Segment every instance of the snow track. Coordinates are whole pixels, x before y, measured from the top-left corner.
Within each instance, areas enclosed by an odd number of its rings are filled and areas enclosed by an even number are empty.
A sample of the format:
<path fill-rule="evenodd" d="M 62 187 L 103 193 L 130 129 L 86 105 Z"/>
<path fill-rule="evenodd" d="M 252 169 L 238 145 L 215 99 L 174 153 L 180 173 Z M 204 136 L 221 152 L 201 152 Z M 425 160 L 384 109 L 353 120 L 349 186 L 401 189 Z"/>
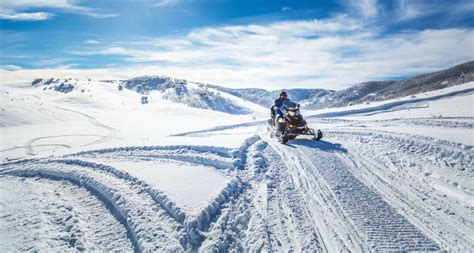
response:
<path fill-rule="evenodd" d="M 423 179 L 436 172 L 418 171 L 419 175 L 409 175 L 410 169 L 403 166 L 408 163 L 412 168 L 436 168 L 440 170 L 455 170 L 458 177 L 463 174 L 468 178 L 472 171 L 472 154 L 471 147 L 422 137 L 409 141 L 409 137 L 401 135 L 362 130 L 364 138 L 354 130 L 345 131 L 328 131 L 327 136 L 334 136 L 332 140 L 342 142 L 344 146 L 323 141 L 318 143 L 307 140 L 297 140 L 285 146 L 278 144 L 271 145 L 279 154 L 292 175 L 295 185 L 315 220 L 319 220 L 317 225 L 324 234 L 334 234 L 331 238 L 323 238 L 328 247 L 333 250 L 346 248 L 357 251 L 376 250 L 439 250 L 443 248 L 455 250 L 466 250 L 474 244 L 470 235 L 473 227 L 472 220 L 472 200 L 468 182 L 457 182 L 450 178 L 444 180 L 465 191 L 464 196 L 457 191 L 450 192 L 456 196 L 445 197 L 449 194 L 438 190 L 437 184 Z M 391 164 L 387 164 L 387 155 L 380 148 L 390 154 L 389 159 L 394 159 Z M 419 162 L 419 156 L 427 158 L 426 162 Z M 432 222 L 439 219 L 439 215 L 444 216 L 440 222 Z M 348 144 L 355 139 L 359 142 Z M 399 170 L 408 170 L 402 174 Z"/>
<path fill-rule="evenodd" d="M 222 169 L 244 168 L 241 164 L 245 162 L 247 148 L 259 139 L 254 137 L 243 143 L 241 148 L 234 150 L 220 148 L 200 146 L 139 147 L 103 150 L 84 152 L 63 157 L 59 159 L 33 159 L 3 164 L 1 171 L 2 175 L 25 177 L 38 177 L 50 180 L 64 180 L 86 189 L 93 195 L 102 200 L 116 219 L 120 221 L 127 231 L 128 237 L 137 251 L 193 251 L 200 247 L 206 238 L 205 234 L 210 232 L 211 225 L 220 215 L 223 208 L 240 195 L 245 185 L 238 176 L 234 176 L 215 198 L 202 211 L 195 215 L 189 215 L 184 212 L 164 194 L 141 180 L 125 172 L 116 169 L 110 166 L 81 159 L 101 156 L 101 158 L 114 157 L 123 157 L 125 151 L 129 158 L 140 159 L 169 159 L 192 163 L 204 164 Z M 204 154 L 215 159 L 196 159 Z"/>
<path fill-rule="evenodd" d="M 452 117 L 423 119 L 419 118 L 370 121 L 332 118 L 318 119 L 311 122 L 335 126 L 325 131 L 325 139 L 318 142 L 306 139 L 291 140 L 288 145 L 283 145 L 268 137 L 263 127 L 256 126 L 258 134 L 243 141 L 239 148 L 192 145 L 149 146 L 121 147 L 87 151 L 61 156 L 24 160 L 2 164 L 0 170 L 0 180 L 8 185 L 1 190 L 31 196 L 20 202 L 24 209 L 32 209 L 30 202 L 35 203 L 41 199 L 38 194 L 53 194 L 59 191 L 61 197 L 57 203 L 48 198 L 48 206 L 60 206 L 61 211 L 45 214 L 49 207 L 38 212 L 51 220 L 64 220 L 71 215 L 78 220 L 91 219 L 91 223 L 71 223 L 67 221 L 46 225 L 50 230 L 67 235 L 53 244 L 50 237 L 39 237 L 23 232 L 7 232 L 10 237 L 18 233 L 24 233 L 23 246 L 0 239 L 1 247 L 16 250 L 66 249 L 186 252 L 260 252 L 327 252 L 350 251 L 358 252 L 381 251 L 470 251 L 474 246 L 473 194 L 474 160 L 473 146 L 417 135 L 377 130 L 369 126 L 398 126 L 407 125 L 445 129 L 472 129 L 472 118 Z M 225 180 L 196 212 L 189 211 L 158 185 L 119 166 L 127 163 L 138 166 L 145 163 L 160 167 L 167 163 L 183 166 L 195 165 L 195 169 L 207 169 L 219 174 Z M 35 225 L 24 212 L 16 212 L 11 206 L 1 205 L 1 213 L 7 228 L 13 227 L 14 222 L 23 220 Z M 247 124 L 228 125 L 211 129 L 178 134 L 182 137 L 253 126 L 255 122 Z M 34 194 L 34 187 L 47 186 L 45 190 Z M 104 236 L 109 227 L 115 232 L 113 236 Z M 12 186 L 25 185 L 24 189 Z M 84 212 L 74 212 L 76 207 Z M 86 232 L 72 233 L 78 229 Z M 78 199 L 86 200 L 83 204 Z"/>
<path fill-rule="evenodd" d="M 403 211 L 406 217 L 420 228 L 439 242 L 443 248 L 454 250 L 465 250 L 474 244 L 472 236 L 474 224 L 472 219 L 474 202 L 472 195 L 473 190 L 471 185 L 473 162 L 473 156 L 472 147 L 428 138 L 402 135 L 376 131 L 334 131 L 336 138 L 345 141 L 350 154 L 350 158 L 356 165 L 352 171 L 357 177 L 364 181 L 370 182 L 391 205 Z M 378 147 L 376 152 L 369 147 L 374 145 Z"/>
<path fill-rule="evenodd" d="M 325 131 L 330 142 L 314 142 L 307 140 L 296 140 L 285 146 L 277 143 L 262 133 L 263 140 L 253 147 L 267 143 L 259 149 L 258 166 L 253 166 L 255 156 L 247 163 L 248 169 L 255 169 L 253 179 L 247 171 L 242 177 L 251 182 L 254 189 L 254 208 L 264 225 L 267 236 L 261 239 L 269 250 L 284 251 L 305 248 L 297 231 L 305 231 L 309 220 L 314 222 L 307 231 L 313 231 L 314 238 L 312 245 L 321 245 L 315 251 L 325 250 L 332 251 L 348 250 L 357 251 L 418 251 L 467 250 L 473 248 L 474 242 L 470 236 L 474 232 L 472 187 L 470 183 L 473 176 L 473 146 L 422 136 L 367 129 L 361 120 L 322 119 L 318 121 L 341 123 L 333 130 Z M 410 125 L 435 128 L 472 129 L 472 118 L 431 118 L 433 119 L 418 118 L 371 121 L 371 125 L 376 124 L 394 126 Z M 301 214 L 289 224 L 303 220 L 307 222 L 303 225 L 299 224 L 296 229 L 287 226 L 284 221 L 297 213 Z M 274 187 L 281 182 L 279 178 L 284 178 L 287 187 L 274 196 Z M 290 205 L 290 200 L 294 200 L 294 209 L 285 213 Z M 273 173 L 269 171 L 282 167 L 287 169 Z M 259 179 L 263 174 L 268 180 Z"/>
<path fill-rule="evenodd" d="M 91 124 L 97 127 L 104 129 L 109 132 L 109 134 L 105 136 L 103 136 L 95 141 L 87 144 L 85 146 L 97 144 L 101 143 L 106 142 L 116 137 L 120 132 L 120 131 L 114 128 L 104 124 L 100 122 L 94 117 L 88 114 L 81 112 L 73 110 L 60 107 L 57 107 L 57 109 L 77 114 L 82 116 L 88 119 Z"/>
<path fill-rule="evenodd" d="M 322 241 L 317 227 L 310 211 L 304 200 L 298 191 L 288 171 L 278 158 L 278 156 L 271 147 L 267 145 L 266 151 L 268 162 L 267 166 L 261 168 L 269 167 L 265 172 L 267 188 L 266 221 L 268 224 L 268 232 L 270 235 L 270 242 L 271 248 L 277 251 L 290 251 L 294 250 L 313 251 L 321 251 L 326 245 L 321 245 Z"/>
<path fill-rule="evenodd" d="M 474 92 L 474 88 L 470 87 L 466 87 L 466 88 L 445 93 L 438 95 L 431 96 L 418 98 L 412 98 L 399 101 L 385 102 L 379 105 L 355 109 L 348 109 L 340 111 L 333 112 L 323 113 L 312 115 L 307 118 L 340 117 L 349 115 L 370 113 L 368 114 L 379 113 L 389 111 L 393 109 L 398 110 L 403 110 L 407 109 L 411 105 L 418 107 L 417 103 L 430 101 L 434 101 L 447 98 L 458 96 L 469 95 Z M 399 109 L 396 108 L 401 106 L 405 106 L 403 108 Z"/>
<path fill-rule="evenodd" d="M 127 230 L 129 234 L 129 239 L 134 243 L 136 251 L 151 250 L 175 250 L 182 249 L 179 239 L 182 237 L 179 224 L 176 224 L 154 200 L 138 186 L 129 180 L 124 180 L 115 176 L 112 174 L 106 173 L 99 167 L 84 163 L 79 165 L 72 163 L 57 161 L 47 161 L 45 162 L 25 163 L 19 168 L 8 169 L 2 173 L 9 175 L 24 176 L 31 177 L 36 176 L 59 180 L 67 180 L 77 185 L 84 187 L 101 199 L 111 208 L 111 213 L 120 220 Z"/>
<path fill-rule="evenodd" d="M 1 200 L 0 213 L 1 218 L 0 223 L 0 248 L 4 251 L 37 251 L 104 250 L 116 250 L 133 251 L 133 245 L 127 238 L 127 231 L 110 213 L 100 200 L 83 188 L 65 181 L 59 181 L 35 177 L 29 178 L 23 178 L 8 176 L 0 176 L 0 196 Z M 18 221 L 22 222 L 23 226 L 16 226 Z M 107 230 L 97 229 L 105 226 Z M 19 244 L 17 238 L 23 238 Z"/>
<path fill-rule="evenodd" d="M 376 120 L 366 121 L 349 119 L 337 118 L 320 118 L 312 120 L 312 122 L 322 123 L 327 124 L 332 124 L 336 123 L 339 124 L 343 124 L 343 128 L 352 127 L 366 127 L 370 124 L 376 126 L 416 126 L 438 128 L 444 128 L 467 129 L 472 129 L 474 125 L 474 118 L 468 117 L 444 117 L 442 118 L 400 118 L 380 120 Z"/>
<path fill-rule="evenodd" d="M 354 165 L 344 159 L 344 155 L 339 152 L 332 153 L 318 152 L 317 150 L 305 151 L 307 157 L 318 157 L 318 160 L 312 160 L 313 170 L 318 169 L 320 174 L 328 186 L 341 209 L 351 220 L 360 238 L 363 238 L 365 249 L 381 251 L 401 250 L 420 251 L 439 250 L 439 247 L 430 239 L 424 235 L 404 217 L 398 213 L 395 209 L 385 202 L 381 196 L 375 191 L 364 184 L 354 176 L 349 168 Z"/>

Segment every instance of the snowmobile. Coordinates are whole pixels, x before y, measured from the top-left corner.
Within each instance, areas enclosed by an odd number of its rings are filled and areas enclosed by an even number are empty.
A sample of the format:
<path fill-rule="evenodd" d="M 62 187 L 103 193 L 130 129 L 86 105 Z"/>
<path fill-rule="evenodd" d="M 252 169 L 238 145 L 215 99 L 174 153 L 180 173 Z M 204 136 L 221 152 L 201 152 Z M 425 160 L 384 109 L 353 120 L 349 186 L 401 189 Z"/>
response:
<path fill-rule="evenodd" d="M 275 120 L 274 116 L 268 120 L 268 127 L 271 137 L 276 137 L 281 143 L 286 144 L 290 140 L 294 139 L 300 135 L 304 135 L 313 136 L 313 139 L 317 141 L 323 138 L 323 133 L 318 129 L 316 133 L 314 129 L 308 127 L 307 123 L 303 118 L 299 111 L 300 105 L 296 103 L 292 102 L 289 106 L 285 106 L 286 113 L 283 113 L 283 116 L 279 118 L 277 126 Z"/>

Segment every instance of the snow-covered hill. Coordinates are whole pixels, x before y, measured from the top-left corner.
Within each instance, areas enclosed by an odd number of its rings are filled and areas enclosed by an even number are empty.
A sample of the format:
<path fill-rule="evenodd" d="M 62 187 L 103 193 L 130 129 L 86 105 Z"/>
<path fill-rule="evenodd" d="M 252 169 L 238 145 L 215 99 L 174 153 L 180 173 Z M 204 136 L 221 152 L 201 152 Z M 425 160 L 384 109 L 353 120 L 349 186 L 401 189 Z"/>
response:
<path fill-rule="evenodd" d="M 273 102 L 277 98 L 280 91 L 269 91 L 262 89 L 251 88 L 243 89 L 235 89 L 208 84 L 197 83 L 169 77 L 151 76 L 145 76 L 126 80 L 94 81 L 90 80 L 64 79 L 37 79 L 32 82 L 32 87 L 39 87 L 46 91 L 53 91 L 65 94 L 79 91 L 90 96 L 94 95 L 95 86 L 108 86 L 110 93 L 120 94 L 123 89 L 137 92 L 137 98 L 142 104 L 155 103 L 174 103 L 202 109 L 207 109 L 236 115 L 249 114 L 257 111 L 263 113 Z M 305 109 L 317 109 L 341 107 L 403 97 L 445 88 L 472 81 L 474 80 L 474 60 L 453 67 L 449 69 L 398 81 L 372 81 L 354 85 L 344 90 L 338 91 L 319 89 L 287 89 L 290 98 L 299 102 Z"/>
<path fill-rule="evenodd" d="M 35 79 L 32 83 L 33 87 L 47 92 L 51 91 L 56 93 L 58 98 L 69 93 L 74 93 L 99 100 L 98 104 L 107 101 L 117 101 L 117 97 L 129 90 L 135 92 L 137 101 L 143 104 L 156 103 L 173 103 L 201 109 L 208 109 L 221 112 L 240 115 L 249 114 L 263 110 L 263 108 L 251 102 L 218 90 L 206 85 L 168 77 L 148 76 L 134 78 L 129 80 L 111 80 L 99 81 L 71 79 L 57 79 L 53 78 L 45 79 Z M 104 90 L 108 90 L 106 94 L 102 94 Z M 103 96 L 110 95 L 109 98 Z M 100 101 L 101 98 L 105 101 Z"/>
<path fill-rule="evenodd" d="M 248 101 L 243 100 L 222 92 L 218 90 L 202 84 L 190 82 L 183 80 L 166 77 L 150 76 L 145 76 L 123 81 L 120 85 L 123 85 L 125 88 L 133 90 L 144 95 L 150 94 L 154 91 L 158 91 L 163 99 L 197 108 L 214 110 L 232 114 L 249 114 L 258 106 L 252 104 Z"/>
<path fill-rule="evenodd" d="M 263 107 L 268 108 L 274 101 L 279 96 L 280 90 L 269 91 L 262 89 L 249 88 L 243 89 L 234 89 L 212 85 L 207 85 L 213 88 L 230 94 L 252 102 L 260 105 Z M 307 103 L 314 102 L 325 103 L 326 100 L 329 99 L 331 94 L 336 92 L 331 90 L 317 89 L 285 89 L 290 95 L 291 99 L 299 101 L 304 105 Z"/>
<path fill-rule="evenodd" d="M 408 96 L 458 85 L 467 82 L 474 81 L 474 60 L 458 65 L 448 69 L 421 75 L 406 79 L 395 81 L 391 80 L 387 81 L 374 81 L 366 82 L 354 85 L 346 89 L 338 91 L 319 89 L 287 89 L 291 99 L 299 101 L 304 108 L 309 109 L 318 109 L 340 107 L 344 107 L 350 105 L 361 104 L 369 102 L 380 101 Z M 233 89 L 216 86 L 210 86 L 214 88 L 256 103 L 264 107 L 268 107 L 278 96 L 279 91 L 269 91 L 261 89 Z"/>
<path fill-rule="evenodd" d="M 323 101 L 319 98 L 303 101 L 306 108 L 316 109 L 336 107 L 343 107 L 349 105 L 359 104 L 376 101 L 380 101 L 408 96 L 445 88 L 469 82 L 474 81 L 474 60 L 458 65 L 448 69 L 417 76 L 403 80 L 395 81 L 379 81 L 367 82 L 355 85 L 347 89 L 329 94 L 325 97 L 322 97 Z"/>

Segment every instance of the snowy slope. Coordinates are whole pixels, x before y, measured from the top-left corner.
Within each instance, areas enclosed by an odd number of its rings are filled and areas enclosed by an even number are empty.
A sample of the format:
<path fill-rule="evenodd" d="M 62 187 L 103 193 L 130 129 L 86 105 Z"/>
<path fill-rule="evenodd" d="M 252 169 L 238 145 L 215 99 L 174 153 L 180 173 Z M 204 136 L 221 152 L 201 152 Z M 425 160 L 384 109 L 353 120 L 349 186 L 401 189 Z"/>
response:
<path fill-rule="evenodd" d="M 469 82 L 474 80 L 474 61 L 470 61 L 451 68 L 431 73 L 421 75 L 401 80 L 371 81 L 353 85 L 346 89 L 337 91 L 320 89 L 287 89 L 290 98 L 300 103 L 304 109 L 317 109 L 343 107 L 350 105 L 361 104 L 368 102 L 381 101 L 409 96 L 446 88 Z M 269 91 L 261 89 L 233 89 L 210 85 L 207 86 L 256 103 L 264 107 L 268 107 L 278 96 L 280 90 L 273 91 Z"/>
<path fill-rule="evenodd" d="M 202 84 L 190 82 L 184 80 L 167 77 L 151 76 L 144 76 L 122 81 L 120 80 L 111 80 L 99 81 L 71 79 L 36 79 L 32 82 L 32 86 L 45 91 L 52 91 L 64 94 L 82 92 L 85 98 L 91 98 L 95 95 L 104 95 L 102 91 L 107 90 L 107 95 L 111 95 L 112 97 L 99 97 L 94 98 L 97 102 L 120 101 L 124 99 L 111 99 L 114 97 L 123 97 L 122 93 L 127 93 L 127 91 L 132 91 L 136 92 L 136 100 L 143 104 L 156 103 L 174 103 L 181 104 L 196 108 L 213 110 L 231 114 L 250 114 L 254 112 L 263 110 L 263 108 L 249 101 L 231 95 L 206 86 Z"/>
<path fill-rule="evenodd" d="M 468 83 L 422 94 L 396 99 L 346 107 L 303 112 L 310 126 L 323 129 L 326 138 L 319 142 L 302 137 L 284 146 L 268 136 L 265 123 L 267 112 L 235 96 L 209 87 L 204 88 L 224 99 L 249 110 L 251 114 L 231 114 L 208 107 L 191 106 L 200 84 L 186 84 L 186 94 L 176 101 L 176 88 L 155 87 L 148 89 L 149 104 L 142 104 L 142 93 L 132 86 L 118 90 L 122 82 L 108 82 L 70 79 L 48 84 L 3 85 L 1 93 L 2 119 L 0 127 L 0 153 L 2 161 L 0 168 L 0 234 L 0 250 L 5 251 L 32 250 L 54 251 L 69 250 L 98 250 L 198 252 L 220 251 L 323 252 L 356 251 L 468 251 L 474 248 L 474 189 L 472 183 L 474 175 L 473 122 L 474 83 Z M 62 83 L 70 83 L 74 88 L 58 88 Z"/>
<path fill-rule="evenodd" d="M 86 95 L 90 90 L 89 86 L 102 86 L 108 87 L 109 92 L 118 95 L 124 90 L 136 91 L 138 101 L 144 104 L 153 103 L 164 103 L 168 102 L 186 105 L 194 108 L 209 109 L 226 113 L 239 115 L 244 114 L 250 114 L 257 111 L 261 112 L 268 108 L 278 96 L 280 90 L 270 91 L 255 88 L 235 89 L 214 85 L 192 82 L 186 80 L 161 76 L 144 76 L 125 80 L 106 80 L 98 82 L 89 79 L 81 81 L 76 79 L 60 79 L 50 78 L 33 80 L 32 86 L 65 94 L 79 90 Z M 450 87 L 469 82 L 474 80 L 474 61 L 470 61 L 448 69 L 421 75 L 402 80 L 372 81 L 357 84 L 343 90 L 338 91 L 319 89 L 287 89 L 291 99 L 299 102 L 305 109 L 315 109 L 332 108 L 398 98 L 432 91 Z M 88 86 L 84 86 L 85 82 Z"/>

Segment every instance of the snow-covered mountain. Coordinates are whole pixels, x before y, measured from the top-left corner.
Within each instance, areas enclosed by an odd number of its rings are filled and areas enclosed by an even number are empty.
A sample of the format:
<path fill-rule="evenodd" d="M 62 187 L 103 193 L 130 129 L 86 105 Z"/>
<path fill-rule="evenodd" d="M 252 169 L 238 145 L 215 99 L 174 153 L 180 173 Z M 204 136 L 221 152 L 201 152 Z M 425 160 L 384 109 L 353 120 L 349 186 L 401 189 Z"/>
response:
<path fill-rule="evenodd" d="M 291 99 L 298 101 L 307 109 L 317 109 L 339 107 L 397 98 L 445 88 L 474 80 L 474 61 L 470 61 L 451 68 L 432 73 L 425 74 L 402 80 L 373 81 L 356 84 L 346 89 L 338 91 L 319 89 L 287 89 Z M 213 88 L 253 102 L 265 107 L 267 107 L 272 104 L 274 99 L 278 97 L 279 90 L 269 91 L 262 89 L 234 89 L 212 85 L 207 85 Z"/>
<path fill-rule="evenodd" d="M 224 87 L 212 85 L 207 85 L 213 88 L 233 95 L 253 102 L 267 108 L 269 107 L 278 96 L 281 91 L 279 90 L 270 91 L 262 89 L 253 88 L 235 89 Z M 315 101 L 322 98 L 332 94 L 336 91 L 331 90 L 317 89 L 286 89 L 290 94 L 292 99 L 298 101 Z"/>
<path fill-rule="evenodd" d="M 136 92 L 137 98 L 142 104 L 155 103 L 170 103 L 182 104 L 191 107 L 202 109 L 207 109 L 232 114 L 250 114 L 263 108 L 246 100 L 218 90 L 210 86 L 198 83 L 190 82 L 185 80 L 168 77 L 152 76 L 144 76 L 126 80 L 111 80 L 99 81 L 70 79 L 57 79 L 53 78 L 45 79 L 36 79 L 32 82 L 32 86 L 47 91 L 55 91 L 61 93 L 67 94 L 71 92 L 84 93 L 84 96 L 93 96 L 96 90 L 100 89 L 99 86 L 108 86 L 108 92 L 114 93 L 114 96 L 119 95 L 124 92 L 124 89 Z"/>
<path fill-rule="evenodd" d="M 186 80 L 159 76 L 144 76 L 126 80 L 102 81 L 101 84 L 115 86 L 118 93 L 125 89 L 137 92 L 141 104 L 171 102 L 196 108 L 213 110 L 230 114 L 250 114 L 256 111 L 263 111 L 271 105 L 278 96 L 279 90 L 270 91 L 255 88 L 235 89 L 215 85 L 192 82 Z M 341 107 L 414 95 L 430 91 L 441 89 L 474 80 L 474 61 L 470 61 L 445 70 L 413 77 L 405 80 L 373 81 L 361 83 L 340 91 L 317 89 L 288 89 L 291 99 L 300 102 L 305 109 L 316 109 Z M 77 80 L 67 79 L 51 79 L 37 79 L 32 82 L 33 87 L 40 87 L 44 90 L 51 90 L 63 93 L 70 93 L 76 88 Z M 84 93 L 84 88 L 79 90 Z"/>
<path fill-rule="evenodd" d="M 235 98 L 203 84 L 191 82 L 186 80 L 167 77 L 153 76 L 144 76 L 122 81 L 121 85 L 128 89 L 133 90 L 146 96 L 148 94 L 155 91 L 159 92 L 163 99 L 197 108 L 214 110 L 232 114 L 248 114 L 253 111 L 245 105 L 245 102 Z"/>
<path fill-rule="evenodd" d="M 324 108 L 339 107 L 376 101 L 380 101 L 414 95 L 426 92 L 445 88 L 464 83 L 469 82 L 474 80 L 474 61 L 470 61 L 465 63 L 458 65 L 448 69 L 426 74 L 420 75 L 403 80 L 393 81 L 374 81 L 357 84 L 347 89 L 327 94 L 327 96 L 312 98 L 302 102 L 306 108 L 317 109 Z"/>
<path fill-rule="evenodd" d="M 445 88 L 474 80 L 474 61 L 470 61 L 451 68 L 432 73 L 425 74 L 402 80 L 373 81 L 356 84 L 346 89 L 338 91 L 319 89 L 287 89 L 291 99 L 298 101 L 307 109 L 317 109 L 339 107 L 397 98 Z M 211 87 L 245 99 L 249 100 L 262 106 L 267 107 L 278 97 L 279 90 L 271 91 L 260 89 L 233 89 L 216 86 Z"/>

